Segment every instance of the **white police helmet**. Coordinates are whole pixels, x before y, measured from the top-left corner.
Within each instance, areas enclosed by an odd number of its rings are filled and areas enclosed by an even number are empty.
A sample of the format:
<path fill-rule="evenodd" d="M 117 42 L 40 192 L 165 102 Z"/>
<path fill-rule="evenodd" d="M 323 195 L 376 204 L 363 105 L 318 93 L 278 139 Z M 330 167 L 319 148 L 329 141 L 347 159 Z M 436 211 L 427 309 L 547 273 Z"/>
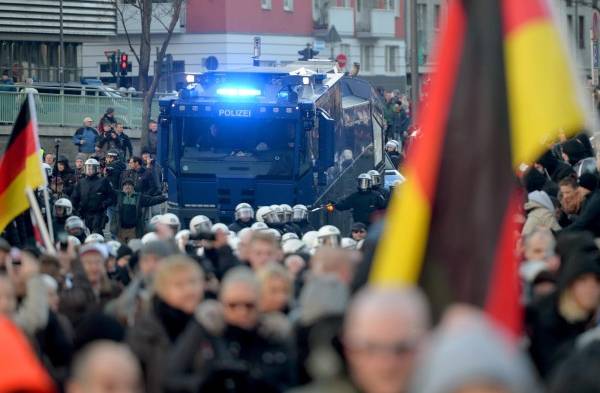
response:
<path fill-rule="evenodd" d="M 162 215 L 161 215 L 157 223 L 170 226 L 171 227 L 177 232 L 181 229 L 181 226 L 179 218 L 174 214 L 172 213 L 167 213 Z"/>
<path fill-rule="evenodd" d="M 293 214 L 293 210 L 291 206 L 287 204 L 283 204 L 279 206 L 282 210 L 283 218 L 282 222 L 287 223 L 291 221 Z"/>
<path fill-rule="evenodd" d="M 84 244 L 95 243 L 104 243 L 105 241 L 105 237 L 100 234 L 96 233 L 92 233 L 85 238 Z"/>
<path fill-rule="evenodd" d="M 289 240 L 294 239 L 299 239 L 298 235 L 297 234 L 292 232 L 288 232 L 288 233 L 283 234 L 281 238 L 282 243 L 284 243 Z"/>
<path fill-rule="evenodd" d="M 319 246 L 324 246 L 339 247 L 341 239 L 341 234 L 340 230 L 336 227 L 332 225 L 325 225 L 319 229 L 318 234 L 318 242 Z"/>
<path fill-rule="evenodd" d="M 150 233 L 146 233 L 141 239 L 141 243 L 144 244 L 146 244 L 151 242 L 158 241 L 160 240 L 158 236 L 155 232 L 148 232 Z"/>
<path fill-rule="evenodd" d="M 254 218 L 254 210 L 250 204 L 246 203 L 241 203 L 236 206 L 235 211 L 235 220 L 237 220 L 248 221 Z"/>
<path fill-rule="evenodd" d="M 308 209 L 305 205 L 301 204 L 297 204 L 292 208 L 293 212 L 292 217 L 292 221 L 296 222 L 300 222 L 306 220 L 308 216 Z"/>
<path fill-rule="evenodd" d="M 212 233 L 216 233 L 218 231 L 222 232 L 226 235 L 229 235 L 230 233 L 229 229 L 228 229 L 227 225 L 226 225 L 222 223 L 216 223 L 211 227 L 211 231 Z"/>
<path fill-rule="evenodd" d="M 317 247 L 319 243 L 318 237 L 319 235 L 317 231 L 308 231 L 303 235 L 302 240 L 306 245 L 308 248 L 313 249 Z"/>
<path fill-rule="evenodd" d="M 271 229 L 263 222 L 255 222 L 251 227 L 252 230 L 257 231 L 265 231 Z"/>
<path fill-rule="evenodd" d="M 72 213 L 73 208 L 72 204 L 70 200 L 66 198 L 60 198 L 54 202 L 54 213 L 55 217 L 61 217 L 70 216 Z M 62 212 L 60 215 L 58 212 L 57 208 L 62 208 Z"/>
<path fill-rule="evenodd" d="M 373 187 L 378 186 L 382 184 L 382 177 L 380 173 L 376 170 L 373 169 L 373 170 L 368 171 L 367 173 L 371 178 L 371 183 Z"/>
<path fill-rule="evenodd" d="M 196 235 L 203 232 L 210 232 L 212 225 L 211 220 L 207 216 L 203 215 L 197 215 L 192 218 L 190 222 L 189 228 L 192 235 Z"/>
<path fill-rule="evenodd" d="M 84 172 L 86 176 L 93 176 L 97 174 L 99 172 L 100 164 L 97 160 L 93 158 L 90 158 L 84 162 Z"/>

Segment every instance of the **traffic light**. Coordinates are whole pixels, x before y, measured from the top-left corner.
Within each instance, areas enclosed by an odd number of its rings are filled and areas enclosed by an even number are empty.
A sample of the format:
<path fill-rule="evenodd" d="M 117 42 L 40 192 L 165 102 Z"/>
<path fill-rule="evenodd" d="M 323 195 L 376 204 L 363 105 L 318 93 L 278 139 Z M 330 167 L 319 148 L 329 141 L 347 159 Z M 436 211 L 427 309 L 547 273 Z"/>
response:
<path fill-rule="evenodd" d="M 302 61 L 307 61 L 313 58 L 319 54 L 319 51 L 314 50 L 310 44 L 307 44 L 306 48 L 300 51 L 298 51 L 298 54 L 302 56 L 302 57 L 298 59 Z"/>
<path fill-rule="evenodd" d="M 121 75 L 123 76 L 127 75 L 128 67 L 128 54 L 126 53 L 121 53 L 119 67 Z"/>

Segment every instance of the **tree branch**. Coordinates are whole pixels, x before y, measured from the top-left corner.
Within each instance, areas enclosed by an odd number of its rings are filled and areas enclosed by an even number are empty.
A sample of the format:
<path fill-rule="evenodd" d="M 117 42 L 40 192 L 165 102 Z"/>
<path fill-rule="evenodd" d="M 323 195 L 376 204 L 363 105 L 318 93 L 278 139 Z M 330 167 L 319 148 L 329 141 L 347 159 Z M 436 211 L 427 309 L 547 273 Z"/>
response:
<path fill-rule="evenodd" d="M 117 6 L 116 8 L 121 20 L 122 26 L 125 33 L 128 44 L 129 47 L 135 58 L 139 65 L 140 59 L 138 54 L 136 51 L 133 46 L 130 35 L 127 29 L 124 18 L 123 13 L 123 11 Z"/>

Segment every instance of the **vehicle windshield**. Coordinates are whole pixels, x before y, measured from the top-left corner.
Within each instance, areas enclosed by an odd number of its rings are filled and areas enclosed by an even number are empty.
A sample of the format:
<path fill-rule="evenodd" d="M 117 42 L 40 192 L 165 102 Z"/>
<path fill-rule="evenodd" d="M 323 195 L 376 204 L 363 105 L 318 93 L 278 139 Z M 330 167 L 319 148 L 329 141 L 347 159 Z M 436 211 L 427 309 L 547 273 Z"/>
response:
<path fill-rule="evenodd" d="M 181 163 L 183 173 L 202 173 L 206 174 L 289 177 L 293 172 L 294 155 L 296 140 L 295 122 L 288 120 L 266 119 L 220 119 L 184 118 L 183 123 L 181 145 L 182 158 Z"/>

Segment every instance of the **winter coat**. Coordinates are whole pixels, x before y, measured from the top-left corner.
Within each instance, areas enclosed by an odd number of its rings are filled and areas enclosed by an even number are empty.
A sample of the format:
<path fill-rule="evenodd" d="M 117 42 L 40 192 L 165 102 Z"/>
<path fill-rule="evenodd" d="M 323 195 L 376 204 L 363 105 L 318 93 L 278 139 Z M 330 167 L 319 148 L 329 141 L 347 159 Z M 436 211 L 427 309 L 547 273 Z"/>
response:
<path fill-rule="evenodd" d="M 71 199 L 74 209 L 80 213 L 83 216 L 103 213 L 108 207 L 114 205 L 115 199 L 115 194 L 108 180 L 97 175 L 82 178 L 74 189 Z"/>
<path fill-rule="evenodd" d="M 252 219 L 247 222 L 242 222 L 244 221 L 238 220 L 234 221 L 233 223 L 228 226 L 229 230 L 237 233 L 238 232 L 245 228 L 249 228 L 255 223 L 255 219 Z"/>
<path fill-rule="evenodd" d="M 341 201 L 335 204 L 335 209 L 342 211 L 352 209 L 353 221 L 356 222 L 361 222 L 368 226 L 372 223 L 370 217 L 374 211 L 385 208 L 385 201 L 379 192 L 370 190 L 366 191 L 358 191 L 348 196 Z"/>
<path fill-rule="evenodd" d="M 66 195 L 71 196 L 73 192 L 75 185 L 77 182 L 74 171 L 71 168 L 67 167 L 64 171 L 60 172 L 56 172 L 51 182 L 53 181 L 54 177 L 58 177 L 62 179 L 63 183 L 63 191 Z"/>
<path fill-rule="evenodd" d="M 227 271 L 232 268 L 239 265 L 240 263 L 234 254 L 233 251 L 229 245 L 225 245 L 217 249 L 213 249 L 205 248 L 204 250 L 206 259 L 209 259 L 214 267 L 215 274 L 218 279 L 221 280 Z"/>
<path fill-rule="evenodd" d="M 541 227 L 547 228 L 556 231 L 560 230 L 561 228 L 554 213 L 554 206 L 548 195 L 542 191 L 534 191 L 529 194 L 528 201 L 524 207 L 527 214 L 527 218 L 522 230 L 522 234 L 526 236 L 533 232 L 536 228 Z"/>
<path fill-rule="evenodd" d="M 83 271 L 80 270 L 75 273 L 72 281 L 72 285 L 64 288 L 59 294 L 60 298 L 59 309 L 61 313 L 65 315 L 76 329 L 85 315 L 100 311 L 104 308 L 105 304 L 119 295 L 120 290 L 116 284 L 112 282 L 106 276 L 103 280 L 100 291 L 96 294 Z"/>
<path fill-rule="evenodd" d="M 588 195 L 578 217 L 574 220 L 572 224 L 565 228 L 565 230 L 574 231 L 588 231 L 593 233 L 594 237 L 600 237 L 600 191 L 596 191 Z"/>
<path fill-rule="evenodd" d="M 123 172 L 121 178 L 121 185 L 125 179 L 131 179 L 134 183 L 134 188 L 136 192 L 148 195 L 157 195 L 159 192 L 159 188 L 151 171 L 143 167 L 138 171 L 130 169 Z"/>
<path fill-rule="evenodd" d="M 168 353 L 174 343 L 192 319 L 192 316 L 169 306 L 156 297 L 152 301 L 152 308 L 128 331 L 127 340 L 130 347 L 141 363 L 146 385 L 146 393 L 161 393 Z"/>
<path fill-rule="evenodd" d="M 157 132 L 153 132 L 149 130 L 148 133 L 148 137 L 147 148 L 151 154 L 156 155 L 157 153 L 158 134 L 158 130 Z"/>
<path fill-rule="evenodd" d="M 142 218 L 143 212 L 143 207 L 147 207 L 159 204 L 167 200 L 167 197 L 162 195 L 154 196 L 150 196 L 133 192 L 131 196 L 134 200 L 135 210 L 135 217 L 131 217 L 132 221 L 137 221 L 136 230 L 136 236 L 140 239 L 144 233 L 144 223 Z M 121 226 L 122 215 L 127 213 L 123 213 L 125 193 L 121 191 L 117 193 L 117 199 L 116 208 L 114 211 L 114 216 L 111 222 L 111 230 L 116 232 Z"/>
<path fill-rule="evenodd" d="M 250 331 L 231 326 L 219 326 L 214 320 L 220 318 L 212 314 L 209 323 L 199 323 L 197 319 L 191 322 L 174 347 L 167 363 L 166 392 L 176 392 L 220 391 L 222 390 L 210 390 L 206 387 L 212 379 L 218 379 L 219 375 L 229 373 L 237 375 L 242 382 L 236 385 L 235 392 L 259 391 L 264 392 L 280 392 L 291 386 L 295 379 L 293 375 L 294 359 L 290 344 L 289 330 L 283 329 L 276 318 L 262 320 L 257 329 Z M 239 388 L 242 384 L 246 388 Z"/>
<path fill-rule="evenodd" d="M 89 154 L 95 152 L 95 147 L 98 142 L 100 137 L 98 131 L 91 127 L 82 127 L 77 129 L 72 139 L 73 143 L 78 147 L 78 152 L 83 153 Z M 84 142 L 82 145 L 82 140 Z"/>
<path fill-rule="evenodd" d="M 526 312 L 526 319 L 527 333 L 530 339 L 530 345 L 529 350 L 533 361 L 542 377 L 547 376 L 552 370 L 556 366 L 569 355 L 574 346 L 577 337 L 586 331 L 591 321 L 591 319 L 578 322 L 569 322 L 559 313 L 559 294 L 556 292 L 529 306 Z"/>
<path fill-rule="evenodd" d="M 122 161 L 118 160 L 114 161 L 106 166 L 106 177 L 109 181 L 113 189 L 117 190 L 121 190 L 121 178 L 122 174 L 126 169 L 126 165 Z"/>
<path fill-rule="evenodd" d="M 121 151 L 125 150 L 121 144 L 121 140 L 118 135 L 115 131 L 109 131 L 102 134 L 98 143 L 98 146 L 106 152 L 110 150 L 115 149 Z"/>
<path fill-rule="evenodd" d="M 122 134 L 117 134 L 117 138 L 119 142 L 120 148 L 120 149 L 123 153 L 123 157 L 125 158 L 133 156 L 133 149 L 131 141 L 129 137 L 124 133 L 120 133 Z"/>

